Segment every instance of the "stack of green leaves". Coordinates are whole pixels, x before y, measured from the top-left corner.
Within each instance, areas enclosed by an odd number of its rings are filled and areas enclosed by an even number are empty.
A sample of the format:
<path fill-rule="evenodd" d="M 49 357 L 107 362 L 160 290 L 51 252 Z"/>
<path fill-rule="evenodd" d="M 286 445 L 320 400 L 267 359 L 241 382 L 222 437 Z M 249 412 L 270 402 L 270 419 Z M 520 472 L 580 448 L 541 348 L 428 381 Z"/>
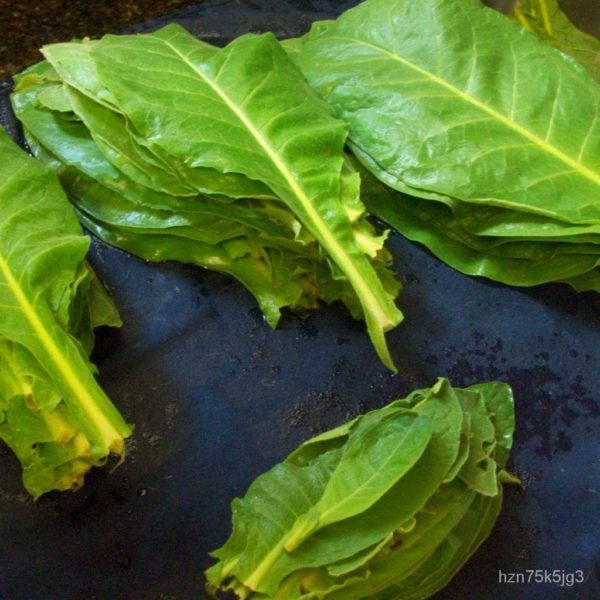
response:
<path fill-rule="evenodd" d="M 600 290 L 600 88 L 592 76 L 598 77 L 598 46 L 574 28 L 556 7 L 543 40 L 476 0 L 368 0 L 333 21 L 316 24 L 300 45 L 300 64 L 310 83 L 330 104 L 336 115 L 350 124 L 349 145 L 362 164 L 381 181 L 398 193 L 363 194 L 368 209 L 388 222 L 407 237 L 425 244 L 432 252 L 456 269 L 521 287 L 552 281 L 565 281 L 578 290 Z M 585 68 L 546 41 L 580 58 Z M 528 20 L 529 28 L 542 35 L 538 20 Z"/>
<path fill-rule="evenodd" d="M 446 379 L 440 379 L 432 388 L 416 391 L 408 396 L 307 441 L 281 463 L 254 481 L 244 498 L 232 501 L 233 531 L 227 543 L 212 555 L 219 561 L 206 572 L 211 594 L 231 589 L 239 599 L 303 599 L 352 600 L 368 598 L 420 599 L 428 597 L 443 587 L 490 533 L 502 504 L 502 483 L 516 480 L 503 470 L 511 448 L 514 425 L 513 399 L 510 388 L 504 383 L 486 383 L 455 390 Z"/>
<path fill-rule="evenodd" d="M 75 489 L 82 485 L 85 473 L 93 466 L 104 464 L 110 453 L 124 454 L 124 439 L 132 432 L 94 379 L 95 367 L 88 361 L 94 339 L 93 329 L 101 325 L 120 326 L 119 314 L 85 258 L 90 239 L 83 235 L 72 208 L 53 172 L 18 148 L 0 127 L 0 330 L 0 437 L 14 452 L 22 464 L 24 486 L 36 498 L 51 490 Z"/>
<path fill-rule="evenodd" d="M 35 155 L 54 167 L 75 204 L 82 223 L 105 241 L 149 260 L 175 259 L 230 273 L 252 291 L 269 323 L 275 327 L 282 307 L 313 308 L 320 301 L 344 301 L 355 318 L 364 318 L 376 351 L 386 365 L 394 369 L 383 333 L 398 324 L 402 317 L 394 302 L 400 286 L 389 269 L 390 255 L 384 248 L 385 235 L 378 235 L 367 221 L 360 195 L 360 177 L 344 154 L 347 126 L 332 116 L 329 108 L 307 84 L 298 68 L 272 35 L 243 36 L 221 50 L 195 39 L 179 26 L 171 25 L 155 33 L 132 36 L 106 36 L 101 40 L 49 45 L 42 50 L 47 60 L 18 75 L 12 101 Z"/>

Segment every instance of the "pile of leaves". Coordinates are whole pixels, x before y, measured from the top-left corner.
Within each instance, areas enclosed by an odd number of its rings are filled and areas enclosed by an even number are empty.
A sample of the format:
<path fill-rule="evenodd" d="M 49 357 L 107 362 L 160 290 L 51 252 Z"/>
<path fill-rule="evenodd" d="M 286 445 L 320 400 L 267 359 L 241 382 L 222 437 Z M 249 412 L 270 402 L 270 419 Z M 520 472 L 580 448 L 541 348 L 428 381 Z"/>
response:
<path fill-rule="evenodd" d="M 473 0 L 367 0 L 334 21 L 317 23 L 300 43 L 299 58 L 305 77 L 350 127 L 349 146 L 366 169 L 387 186 L 363 195 L 368 208 L 409 238 L 427 246 L 434 254 L 458 270 L 518 286 L 529 286 L 552 281 L 564 281 L 578 290 L 600 290 L 600 86 L 600 42 L 576 30 L 553 1 L 530 0 L 520 3 L 511 20 Z M 572 53 L 574 58 L 550 46 Z"/>
<path fill-rule="evenodd" d="M 222 50 L 198 40 L 175 24 L 150 34 L 84 40 L 45 46 L 45 59 L 17 77 L 12 102 L 34 155 L 58 174 L 82 224 L 105 241 L 147 260 L 179 260 L 233 275 L 255 296 L 270 326 L 276 326 L 283 308 L 312 309 L 320 302 L 342 301 L 356 319 L 364 319 L 375 349 L 386 366 L 395 369 L 384 335 L 403 319 L 394 301 L 400 289 L 384 239 L 367 220 L 367 209 L 462 272 L 520 286 L 563 281 L 578 290 L 600 290 L 600 42 L 576 30 L 553 0 L 521 0 L 508 18 L 473 0 L 367 0 L 334 21 L 317 22 L 305 37 L 281 42 L 271 34 L 241 36 Z M 432 388 L 416 392 L 304 443 L 281 463 L 255 481 L 244 498 L 233 501 L 233 532 L 207 573 L 210 593 L 233 592 L 238 598 L 325 599 L 424 599 L 443 587 L 489 534 L 502 504 L 502 483 L 515 480 L 503 470 L 512 444 L 514 413 L 510 387 L 497 382 L 456 389 L 442 378 Z M 24 464 L 25 484 L 33 495 L 80 485 L 85 471 L 112 452 L 121 453 L 130 429 L 97 386 L 89 359 L 95 325 L 118 323 L 118 315 L 84 258 L 87 244 L 52 173 L 0 137 L 0 222 L 0 294 L 6 319 L 0 321 L 0 433 Z"/>
<path fill-rule="evenodd" d="M 416 391 L 408 396 L 307 441 L 281 463 L 254 481 L 244 498 L 232 501 L 233 532 L 226 544 L 212 555 L 219 561 L 206 572 L 211 594 L 231 589 L 239 599 L 264 598 L 350 600 L 369 598 L 424 599 L 443 587 L 489 534 L 502 504 L 502 483 L 515 480 L 503 469 L 511 448 L 514 425 L 513 401 L 510 388 L 504 383 L 485 383 L 457 390 L 442 378 L 431 388 Z"/>
<path fill-rule="evenodd" d="M 84 225 L 103 240 L 148 260 L 174 259 L 229 273 L 243 283 L 255 296 L 268 322 L 275 327 L 283 307 L 310 309 L 320 301 L 343 301 L 355 318 L 364 318 L 376 351 L 386 365 L 394 368 L 383 333 L 398 324 L 403 316 L 393 303 L 400 286 L 389 268 L 390 255 L 383 247 L 386 235 L 378 235 L 367 220 L 360 196 L 360 177 L 343 151 L 348 129 L 308 85 L 296 65 L 272 34 L 243 36 L 221 50 L 197 40 L 177 25 L 170 25 L 155 33 L 131 36 L 106 36 L 100 41 L 84 41 L 50 45 L 42 49 L 47 60 L 18 75 L 12 102 L 35 156 L 55 168 Z"/>
<path fill-rule="evenodd" d="M 4 131 L 0 128 L 0 281 L 0 303 L 2 307 L 0 322 L 0 437 L 14 452 L 22 465 L 24 486 L 36 498 L 51 490 L 78 489 L 91 466 L 102 465 L 111 453 L 123 455 L 125 439 L 132 431 L 94 379 L 95 367 L 88 361 L 94 339 L 93 329 L 101 325 L 119 326 L 120 320 L 116 308 L 85 259 L 89 244 L 54 173 L 15 145 Z"/>

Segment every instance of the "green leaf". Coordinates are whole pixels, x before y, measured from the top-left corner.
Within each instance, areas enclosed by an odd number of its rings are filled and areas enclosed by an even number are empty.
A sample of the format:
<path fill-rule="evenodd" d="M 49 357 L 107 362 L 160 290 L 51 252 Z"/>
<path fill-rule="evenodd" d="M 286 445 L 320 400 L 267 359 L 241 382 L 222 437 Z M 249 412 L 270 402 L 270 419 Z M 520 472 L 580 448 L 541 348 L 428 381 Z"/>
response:
<path fill-rule="evenodd" d="M 383 552 L 369 562 L 369 577 L 362 582 L 358 582 L 327 595 L 328 600 L 348 600 L 354 598 L 371 598 L 383 591 L 391 591 L 391 587 L 405 580 L 425 562 L 452 533 L 454 529 L 469 511 L 476 495 L 465 486 L 456 481 L 440 488 L 439 492 L 432 497 L 423 511 L 417 516 L 418 524 L 410 533 L 396 535 L 396 547 L 402 551 Z"/>
<path fill-rule="evenodd" d="M 35 86 L 31 85 L 25 86 L 20 79 L 15 91 L 11 96 L 12 105 L 16 115 L 23 125 L 30 144 L 37 157 L 42 153 L 37 146 L 41 144 L 45 150 L 49 151 L 60 162 L 53 167 L 58 170 L 61 163 L 74 167 L 83 174 L 122 195 L 128 200 L 153 208 L 172 210 L 190 209 L 190 199 L 160 192 L 133 181 L 112 164 L 100 150 L 89 131 L 81 121 L 70 118 L 64 114 L 48 110 L 39 104 L 39 98 L 44 89 L 48 89 L 48 84 Z M 46 156 L 46 162 L 52 163 Z"/>
<path fill-rule="evenodd" d="M 429 581 L 421 569 L 426 563 L 437 581 L 446 581 L 488 534 L 500 507 L 500 485 L 491 493 L 486 481 L 473 476 L 464 466 L 488 461 L 500 483 L 507 480 L 495 461 L 501 443 L 506 450 L 511 426 L 509 389 L 501 383 L 482 384 L 466 390 L 453 389 L 447 380 L 441 379 L 432 388 L 415 391 L 408 396 L 307 441 L 279 465 L 257 479 L 244 498 L 233 501 L 233 532 L 227 543 L 213 555 L 220 560 L 206 573 L 212 594 L 229 589 L 239 598 L 321 598 L 341 600 L 376 597 L 394 598 L 392 591 L 397 588 L 418 594 L 420 584 L 414 573 Z M 498 417 L 487 412 L 487 406 L 498 410 Z"/>
<path fill-rule="evenodd" d="M 87 353 L 91 345 L 92 328 L 97 324 L 118 322 L 118 316 L 84 260 L 90 242 L 81 232 L 72 210 L 54 174 L 19 150 L 2 129 L 0 133 L 0 152 L 3 158 L 0 168 L 0 300 L 3 309 L 0 324 L 0 347 L 2 355 L 0 382 L 11 384 L 0 386 L 0 435 L 16 453 L 24 468 L 24 484 L 35 498 L 52 489 L 66 489 L 80 486 L 84 475 L 92 466 L 103 464 L 109 453 L 124 454 L 124 440 L 132 431 L 95 381 Z M 82 344 L 71 334 L 83 334 Z"/>
<path fill-rule="evenodd" d="M 53 81 L 54 85 L 40 92 L 39 101 L 45 106 L 42 95 L 51 90 L 55 96 L 62 92 L 64 106 L 69 106 L 90 131 L 94 142 L 113 165 L 137 182 L 157 191 L 176 195 L 191 196 L 201 193 L 224 194 L 236 197 L 272 197 L 272 192 L 263 185 L 236 174 L 221 174 L 212 169 L 190 169 L 170 159 L 168 155 L 151 152 L 145 140 L 133 127 L 115 105 L 115 100 L 99 80 L 95 65 L 90 56 L 90 50 L 95 42 L 78 42 L 47 45 L 43 50 L 49 61 L 48 66 L 35 66 L 36 71 L 46 71 L 51 65 L 67 85 L 62 85 Z M 13 104 L 19 103 L 18 94 L 33 88 L 34 93 L 37 82 L 27 77 L 31 69 L 17 77 L 16 94 L 13 94 Z M 183 40 L 188 38 L 196 45 L 196 40 L 187 34 L 178 25 L 171 25 L 153 35 L 161 36 L 163 32 L 173 31 L 183 34 Z M 208 56 L 215 52 L 216 48 L 206 45 L 210 50 Z"/>
<path fill-rule="evenodd" d="M 564 282 L 570 284 L 577 292 L 592 291 L 600 292 L 600 269 L 595 269 L 595 270 L 565 279 Z"/>
<path fill-rule="evenodd" d="M 498 496 L 491 498 L 483 496 L 477 496 L 470 507 L 461 520 L 427 560 L 421 564 L 419 569 L 399 584 L 393 585 L 378 594 L 370 597 L 380 600 L 419 600 L 430 597 L 447 585 L 451 579 L 490 534 L 500 511 L 502 503 L 502 489 Z"/>
<path fill-rule="evenodd" d="M 170 196 L 150 195 L 122 176 L 112 186 L 118 193 L 85 176 L 79 169 L 89 170 L 90 161 L 77 161 L 72 153 L 69 159 L 78 169 L 67 168 L 40 147 L 35 147 L 36 156 L 46 162 L 54 164 L 76 204 L 79 217 L 85 226 L 105 241 L 148 260 L 178 260 L 229 273 L 235 277 L 253 293 L 271 326 L 277 325 L 283 307 L 316 308 L 318 296 L 330 302 L 340 298 L 351 306 L 353 296 L 347 292 L 345 281 L 330 281 L 330 270 L 319 253 L 315 243 L 310 240 L 295 239 L 295 220 L 288 221 L 288 214 L 266 201 L 250 201 L 225 205 L 209 198 L 202 198 L 200 202 L 182 204 Z M 103 168 L 97 155 L 92 162 L 95 167 L 93 172 L 99 177 Z M 58 145 L 63 156 L 68 145 Z M 134 198 L 133 205 L 124 198 Z M 155 210 L 151 206 L 162 207 Z"/>
<path fill-rule="evenodd" d="M 208 59 L 177 31 L 160 37 L 108 36 L 91 48 L 90 54 L 97 67 L 99 78 L 114 97 L 119 107 L 154 148 L 167 152 L 190 168 L 211 168 L 224 173 L 235 172 L 262 183 L 275 192 L 318 241 L 331 259 L 335 277 L 343 277 L 351 284 L 359 300 L 371 338 L 382 360 L 391 368 L 392 364 L 385 343 L 384 332 L 400 322 L 401 315 L 367 258 L 353 229 L 350 215 L 341 205 L 341 173 L 344 162 L 343 149 L 347 129 L 342 123 L 332 118 L 327 108 L 308 87 L 297 69 L 274 38 L 269 35 L 240 38 Z M 164 72 L 170 73 L 169 86 L 164 85 Z"/>
<path fill-rule="evenodd" d="M 366 166 L 394 188 L 427 198 L 451 197 L 466 202 L 505 207 L 570 222 L 596 224 L 600 222 L 600 207 L 596 201 L 600 188 L 600 87 L 567 56 L 545 45 L 496 12 L 482 6 L 477 0 L 427 0 L 417 3 L 400 0 L 369 0 L 343 14 L 334 24 L 311 35 L 303 44 L 302 67 L 310 83 L 327 99 L 337 115 L 350 125 L 350 144 L 361 160 L 370 159 Z M 427 31 L 427 35 L 416 38 L 413 31 Z"/>
<path fill-rule="evenodd" d="M 94 342 L 94 329 L 101 326 L 121 327 L 122 322 L 115 306 L 99 279 L 87 262 L 82 262 L 72 285 L 72 298 L 68 307 L 67 327 L 72 336 L 78 340 L 87 355 L 91 353 Z"/>
<path fill-rule="evenodd" d="M 455 478 L 469 458 L 470 449 L 471 427 L 471 416 L 468 412 L 464 412 L 462 421 L 459 445 L 457 453 L 454 462 L 450 467 L 445 476 L 442 482 L 447 483 L 451 481 Z"/>
<path fill-rule="evenodd" d="M 134 228 L 109 227 L 101 221 L 96 221 L 93 216 L 78 210 L 78 215 L 83 225 L 103 240 L 128 252 L 152 261 L 176 260 L 201 266 L 230 274 L 242 283 L 255 297 L 268 323 L 274 327 L 280 319 L 282 306 L 314 308 L 316 300 L 309 289 L 305 289 L 305 283 L 302 276 L 304 272 L 308 273 L 306 280 L 307 287 L 310 282 L 311 264 L 303 266 L 301 261 L 298 265 L 284 253 L 274 253 L 267 257 L 262 255 L 261 248 L 242 240 L 239 244 L 235 239 L 228 245 L 215 245 L 175 235 L 145 232 L 136 233 Z"/>
<path fill-rule="evenodd" d="M 432 427 L 432 432 L 429 444 L 415 465 L 388 491 L 382 495 L 371 507 L 359 514 L 317 530 L 292 553 L 282 556 L 272 567 L 264 583 L 272 586 L 285 577 L 294 569 L 319 567 L 328 564 L 351 559 L 386 538 L 390 533 L 406 526 L 424 506 L 439 487 L 456 457 L 458 447 L 462 415 L 461 407 L 455 392 L 446 380 L 441 380 L 433 388 L 411 395 L 409 402 L 397 401 L 383 408 L 366 414 L 351 422 L 352 436 L 358 435 L 358 427 L 369 430 L 396 413 L 405 413 L 411 405 L 421 401 L 420 410 L 426 413 Z M 323 436 L 318 436 L 302 446 L 287 459 L 296 462 L 300 459 L 306 460 L 306 450 L 320 448 L 323 453 L 333 449 L 322 443 Z"/>
<path fill-rule="evenodd" d="M 26 136 L 36 156 L 57 170 L 64 185 L 77 205 L 83 223 L 106 241 L 148 260 L 176 259 L 227 272 L 240 280 L 256 297 L 270 325 L 275 326 L 280 317 L 280 309 L 286 306 L 316 308 L 318 296 L 329 303 L 342 298 L 357 319 L 362 313 L 351 288 L 345 281 L 331 279 L 331 272 L 312 237 L 300 225 L 292 213 L 278 202 L 267 199 L 238 201 L 200 196 L 192 199 L 177 197 L 152 190 L 129 179 L 106 159 L 83 124 L 41 107 L 38 101 L 39 93 L 49 85 L 23 76 L 12 99 L 15 112 L 26 128 Z M 387 260 L 381 242 L 360 218 L 353 225 L 367 243 L 364 250 L 376 255 L 375 264 L 387 290 L 394 296 L 398 291 L 397 283 L 382 267 Z M 349 213 L 362 216 L 362 205 L 357 207 L 354 198 L 359 186 L 358 176 L 353 169 L 345 167 L 342 176 L 343 190 L 342 199 Z M 165 239 L 158 234 L 178 237 L 174 240 Z"/>
<path fill-rule="evenodd" d="M 408 411 L 389 414 L 370 427 L 358 427 L 351 439 L 345 446 L 342 456 L 331 476 L 321 498 L 307 515 L 297 521 L 286 543 L 285 549 L 290 552 L 300 545 L 304 539 L 317 530 L 335 522 L 344 520 L 363 512 L 371 506 L 401 478 L 418 460 L 427 446 L 432 434 L 430 419 Z"/>
<path fill-rule="evenodd" d="M 478 384 L 471 386 L 468 390 L 477 392 L 482 396 L 485 406 L 494 426 L 496 443 L 494 454 L 494 458 L 501 467 L 505 467 L 512 446 L 515 423 L 514 398 L 510 386 L 505 383 L 499 382 L 490 382 L 486 384 Z"/>
<path fill-rule="evenodd" d="M 458 478 L 481 495 L 494 496 L 498 495 L 497 469 L 498 465 L 494 459 L 494 452 L 496 443 L 495 428 L 488 412 L 487 406 L 482 395 L 474 391 L 462 391 L 459 396 L 464 411 L 470 415 L 469 451 L 466 459 L 457 474 Z"/>
<path fill-rule="evenodd" d="M 383 186 L 372 177 L 363 176 L 363 197 L 369 211 L 383 219 L 409 239 L 423 244 L 436 256 L 454 268 L 466 274 L 480 276 L 516 286 L 531 286 L 552 281 L 564 281 L 583 288 L 600 287 L 599 257 L 595 254 L 572 255 L 556 253 L 538 260 L 531 260 L 496 255 L 488 251 L 481 251 L 470 247 L 463 242 L 461 237 L 453 236 L 449 225 L 437 228 L 434 218 L 425 218 L 425 213 L 434 213 L 435 208 L 427 205 L 417 210 L 414 205 L 419 201 Z M 572 243 L 575 252 L 579 244 Z M 508 221 L 506 228 L 511 227 Z"/>
<path fill-rule="evenodd" d="M 276 323 L 282 306 L 314 308 L 319 298 L 327 302 L 343 300 L 354 318 L 365 319 L 376 349 L 388 366 L 393 367 L 383 333 L 402 319 L 393 301 L 401 286 L 389 269 L 392 257 L 383 246 L 387 234 L 377 235 L 365 217 L 365 209 L 360 199 L 360 178 L 342 150 L 347 131 L 303 81 L 301 74 L 272 36 L 249 36 L 221 51 L 194 38 L 178 26 L 172 25 L 151 34 L 44 46 L 47 60 L 19 75 L 12 103 L 37 156 L 57 170 L 79 210 L 80 218 L 105 240 L 151 260 L 191 256 L 194 263 L 234 274 L 252 290 L 271 325 Z M 244 221 L 271 221 L 286 233 L 267 238 L 239 230 L 234 204 L 243 205 Z M 212 231 L 228 248 L 185 248 L 181 237 L 205 242 Z M 165 53 L 176 74 L 173 89 L 163 90 L 162 61 L 155 52 Z M 215 202 L 222 204 L 222 214 L 207 217 Z M 190 226 L 174 224 L 179 221 L 188 222 L 193 212 L 201 219 Z M 250 259 L 232 269 L 230 262 L 244 256 Z M 192 204 L 209 202 L 209 211 L 195 209 Z M 291 94 L 287 88 L 288 80 L 299 84 Z M 47 94 L 56 102 L 43 102 Z M 243 273 L 248 264 L 255 272 Z M 284 286 L 288 291 L 268 289 Z M 239 78 L 248 80 L 240 87 Z"/>
<path fill-rule="evenodd" d="M 394 533 L 390 533 L 387 537 L 363 551 L 360 551 L 351 557 L 334 563 L 327 567 L 327 573 L 332 577 L 336 577 L 345 576 L 361 567 L 371 559 L 388 547 L 395 543 Z"/>
<path fill-rule="evenodd" d="M 121 171 L 136 182 L 161 192 L 191 196 L 199 194 L 216 194 L 228 196 L 232 198 L 270 198 L 274 195 L 267 187 L 237 174 L 222 174 L 213 169 L 197 168 L 189 168 L 154 154 L 146 146 L 140 136 L 131 135 L 129 126 L 123 115 L 111 110 L 92 100 L 76 90 L 67 86 L 66 91 L 74 111 L 90 131 L 95 142 L 111 162 Z"/>
<path fill-rule="evenodd" d="M 330 474 L 339 459 L 339 453 L 334 451 L 324 454 L 308 466 L 300 467 L 284 462 L 260 477 L 252 484 L 243 500 L 232 503 L 234 527 L 234 534 L 224 546 L 211 555 L 222 560 L 207 572 L 209 583 L 221 581 L 235 572 L 237 578 L 247 587 L 257 587 L 274 562 L 282 555 L 289 532 L 298 517 L 306 513 L 319 499 Z M 264 501 L 265 497 L 269 499 L 268 510 Z"/>

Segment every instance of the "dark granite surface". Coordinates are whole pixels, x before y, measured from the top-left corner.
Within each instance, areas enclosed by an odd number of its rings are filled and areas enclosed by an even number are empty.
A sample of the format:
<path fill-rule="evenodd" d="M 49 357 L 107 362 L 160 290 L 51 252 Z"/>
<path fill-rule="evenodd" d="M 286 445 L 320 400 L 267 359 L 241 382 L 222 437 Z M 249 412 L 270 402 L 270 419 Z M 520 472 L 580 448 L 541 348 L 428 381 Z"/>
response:
<path fill-rule="evenodd" d="M 0 78 L 10 75 L 39 60 L 38 48 L 43 44 L 68 40 L 74 37 L 97 36 L 110 31 L 114 32 L 136 23 L 154 18 L 193 4 L 199 4 L 202 0 L 136 0 L 132 1 L 104 0 L 99 1 L 79 0 L 0 0 Z"/>

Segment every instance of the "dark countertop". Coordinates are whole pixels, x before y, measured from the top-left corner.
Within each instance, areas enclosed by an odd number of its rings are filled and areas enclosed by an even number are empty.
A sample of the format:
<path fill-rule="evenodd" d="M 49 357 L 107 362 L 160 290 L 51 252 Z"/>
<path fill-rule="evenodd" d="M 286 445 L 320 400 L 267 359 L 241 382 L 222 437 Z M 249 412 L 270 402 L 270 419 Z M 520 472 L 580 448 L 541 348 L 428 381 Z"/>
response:
<path fill-rule="evenodd" d="M 44 44 L 68 40 L 75 37 L 98 36 L 108 32 L 115 32 L 135 23 L 152 19 L 193 4 L 199 4 L 202 0 L 139 0 L 115 1 L 105 0 L 94 2 L 87 0 L 41 0 L 33 2 L 26 0 L 2 0 L 0 4 L 0 79 L 17 72 L 40 59 L 38 49 Z"/>

